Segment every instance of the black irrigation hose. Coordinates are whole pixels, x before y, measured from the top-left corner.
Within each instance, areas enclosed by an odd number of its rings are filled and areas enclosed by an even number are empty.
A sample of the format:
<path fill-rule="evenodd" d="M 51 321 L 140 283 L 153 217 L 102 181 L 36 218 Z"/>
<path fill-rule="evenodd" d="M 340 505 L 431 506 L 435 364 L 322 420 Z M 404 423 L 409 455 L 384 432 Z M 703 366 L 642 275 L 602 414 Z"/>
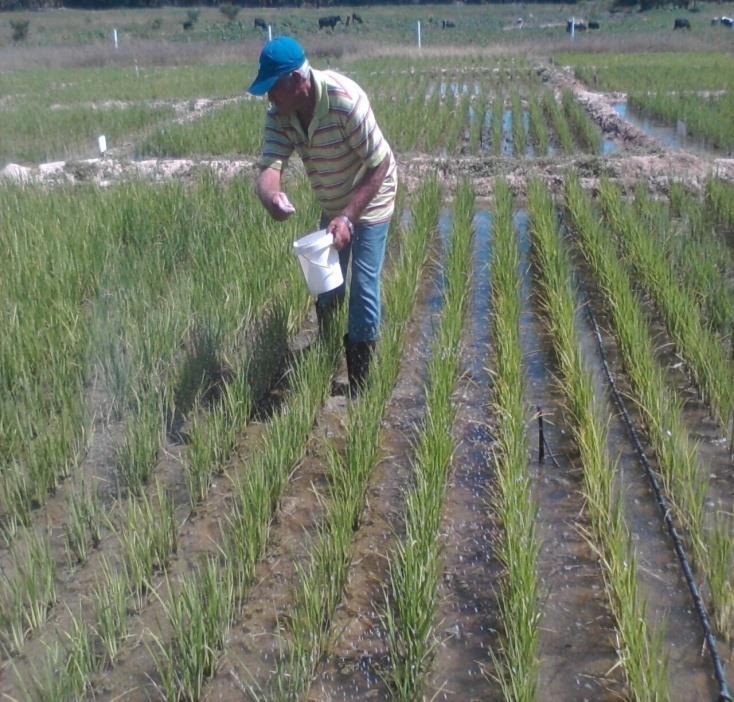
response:
<path fill-rule="evenodd" d="M 693 576 L 692 570 L 680 536 L 672 519 L 669 505 L 660 488 L 658 480 L 651 467 L 610 371 L 607 361 L 603 343 L 596 319 L 591 308 L 589 297 L 579 284 L 577 284 L 587 313 L 594 330 L 603 366 L 616 404 L 620 412 L 646 474 L 650 481 L 659 507 L 671 538 L 702 626 L 707 646 L 713 663 L 715 676 L 719 685 L 719 702 L 734 702 L 728 688 L 723 664 L 718 652 L 716 639 L 712 630 L 705 604 Z"/>

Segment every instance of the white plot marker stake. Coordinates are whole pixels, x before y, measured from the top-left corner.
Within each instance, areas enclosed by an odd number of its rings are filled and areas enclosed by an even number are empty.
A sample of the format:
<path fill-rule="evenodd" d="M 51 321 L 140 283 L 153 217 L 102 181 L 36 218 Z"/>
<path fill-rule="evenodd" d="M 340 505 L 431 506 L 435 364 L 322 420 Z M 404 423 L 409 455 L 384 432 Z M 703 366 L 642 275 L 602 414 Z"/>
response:
<path fill-rule="evenodd" d="M 114 47 L 117 51 L 118 47 L 118 37 L 117 30 L 115 27 L 113 30 L 113 39 Z"/>
<path fill-rule="evenodd" d="M 99 154 L 103 156 L 107 149 L 107 148 L 105 135 L 102 135 L 98 136 L 98 146 Z"/>

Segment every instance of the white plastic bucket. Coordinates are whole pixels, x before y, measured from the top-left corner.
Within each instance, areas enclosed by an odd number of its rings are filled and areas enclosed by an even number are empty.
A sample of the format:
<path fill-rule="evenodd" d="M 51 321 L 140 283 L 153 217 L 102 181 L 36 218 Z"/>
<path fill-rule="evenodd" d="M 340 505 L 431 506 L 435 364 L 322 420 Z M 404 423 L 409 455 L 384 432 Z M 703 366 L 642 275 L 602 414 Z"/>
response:
<path fill-rule="evenodd" d="M 311 294 L 318 295 L 334 289 L 343 284 L 343 277 L 339 261 L 339 255 L 333 244 L 333 235 L 328 233 L 324 230 L 318 230 L 294 242 L 293 249 L 298 258 Z"/>

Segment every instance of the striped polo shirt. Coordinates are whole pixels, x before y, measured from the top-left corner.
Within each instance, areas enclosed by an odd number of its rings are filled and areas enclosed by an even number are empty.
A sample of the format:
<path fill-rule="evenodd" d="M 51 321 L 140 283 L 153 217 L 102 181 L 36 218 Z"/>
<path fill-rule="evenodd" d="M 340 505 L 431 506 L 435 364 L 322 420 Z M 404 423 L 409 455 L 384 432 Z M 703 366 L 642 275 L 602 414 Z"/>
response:
<path fill-rule="evenodd" d="M 383 136 L 374 116 L 367 96 L 355 82 L 335 72 L 310 69 L 317 96 L 314 113 L 306 135 L 296 114 L 288 116 L 279 115 L 274 105 L 269 111 L 266 119 L 263 152 L 259 164 L 261 168 L 283 169 L 295 149 L 301 158 L 317 199 L 326 215 L 332 217 L 339 215 L 349 203 L 355 188 L 363 178 L 367 170 L 376 167 L 388 156 L 390 164 L 387 174 L 378 192 L 359 217 L 359 222 L 372 224 L 387 221 L 393 213 L 397 184 L 397 167 L 391 148 Z"/>

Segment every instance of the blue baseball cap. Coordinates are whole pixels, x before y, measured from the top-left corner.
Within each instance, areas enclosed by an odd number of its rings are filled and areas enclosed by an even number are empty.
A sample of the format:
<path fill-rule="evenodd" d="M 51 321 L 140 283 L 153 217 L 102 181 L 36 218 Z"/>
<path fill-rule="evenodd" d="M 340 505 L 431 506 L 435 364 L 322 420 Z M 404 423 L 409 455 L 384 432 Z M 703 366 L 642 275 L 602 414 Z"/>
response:
<path fill-rule="evenodd" d="M 300 68 L 306 59 L 305 52 L 298 42 L 288 36 L 282 36 L 269 41 L 262 50 L 259 60 L 259 71 L 248 91 L 251 95 L 262 96 L 269 92 L 280 78 Z"/>

